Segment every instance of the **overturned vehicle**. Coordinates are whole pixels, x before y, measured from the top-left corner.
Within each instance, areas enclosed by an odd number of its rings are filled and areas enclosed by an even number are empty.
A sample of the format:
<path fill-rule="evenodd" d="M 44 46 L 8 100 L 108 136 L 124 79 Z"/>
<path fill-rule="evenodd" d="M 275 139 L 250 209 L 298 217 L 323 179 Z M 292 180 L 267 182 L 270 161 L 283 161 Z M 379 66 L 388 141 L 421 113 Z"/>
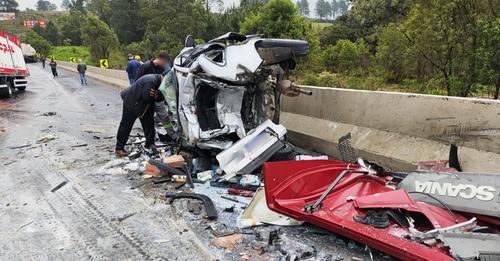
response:
<path fill-rule="evenodd" d="M 193 37 L 188 36 L 185 43 L 185 47 L 175 59 L 173 66 L 173 81 L 176 91 L 176 100 L 166 98 L 171 111 L 177 113 L 176 117 L 179 121 L 182 136 L 187 146 L 193 146 L 205 150 L 222 151 L 227 149 L 240 139 L 247 136 L 249 131 L 271 119 L 276 125 L 279 121 L 280 94 L 295 96 L 300 94 L 301 90 L 286 79 L 289 71 L 295 68 L 296 58 L 306 56 L 310 48 L 306 41 L 296 40 L 270 39 L 255 35 L 249 36 L 233 33 L 229 33 L 201 45 L 195 46 Z"/>

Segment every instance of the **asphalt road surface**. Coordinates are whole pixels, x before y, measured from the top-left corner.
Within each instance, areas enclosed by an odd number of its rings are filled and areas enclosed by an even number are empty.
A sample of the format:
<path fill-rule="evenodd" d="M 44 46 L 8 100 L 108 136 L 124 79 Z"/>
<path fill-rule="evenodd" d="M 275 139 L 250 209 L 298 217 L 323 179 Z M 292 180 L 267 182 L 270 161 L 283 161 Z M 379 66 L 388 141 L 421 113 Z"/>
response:
<path fill-rule="evenodd" d="M 90 80 L 88 86 L 81 86 L 77 75 L 61 70 L 59 79 L 53 79 L 47 66 L 44 71 L 38 64 L 28 66 L 31 74 L 27 90 L 8 99 L 0 99 L 0 204 L 0 260 L 204 260 L 215 259 L 181 217 L 177 219 L 171 207 L 143 195 L 143 191 L 130 188 L 126 174 L 100 173 L 100 168 L 114 158 L 113 153 L 114 138 L 121 114 L 121 100 L 119 96 L 119 89 Z M 37 141 L 44 136 L 48 141 Z M 44 114 L 50 112 L 56 115 Z"/>

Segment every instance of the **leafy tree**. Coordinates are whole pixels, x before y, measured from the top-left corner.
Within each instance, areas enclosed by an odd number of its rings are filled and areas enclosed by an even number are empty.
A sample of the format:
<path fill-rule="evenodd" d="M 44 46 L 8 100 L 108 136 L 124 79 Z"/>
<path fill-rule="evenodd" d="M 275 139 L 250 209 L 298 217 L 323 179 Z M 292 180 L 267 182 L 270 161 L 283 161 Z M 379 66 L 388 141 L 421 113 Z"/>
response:
<path fill-rule="evenodd" d="M 109 5 L 110 11 L 108 19 L 108 23 L 113 29 L 116 33 L 121 43 L 128 44 L 132 42 L 140 41 L 144 35 L 145 27 L 143 23 L 138 23 L 135 18 L 139 18 L 140 1 L 136 0 L 109 0 Z"/>
<path fill-rule="evenodd" d="M 105 22 L 109 25 L 111 24 L 110 21 L 113 11 L 118 11 L 112 9 L 110 0 L 89 0 L 87 6 L 89 11 L 90 11 L 99 17 L 99 18 Z M 129 19 L 127 20 L 131 20 L 133 19 Z M 117 30 L 115 29 L 115 31 L 119 31 Z"/>
<path fill-rule="evenodd" d="M 403 35 L 397 28 L 396 24 L 391 24 L 384 29 L 379 39 L 376 51 L 376 58 L 377 64 L 382 68 L 386 80 L 392 83 L 399 83 L 406 77 L 405 66 L 405 59 L 407 54 L 408 42 Z"/>
<path fill-rule="evenodd" d="M 281 38 L 305 39 L 307 28 L 304 18 L 300 16 L 297 6 L 291 0 L 270 0 L 269 3 L 262 7 L 259 12 L 249 17 L 242 23 L 241 32 L 247 34 L 263 34 L 268 37 Z"/>
<path fill-rule="evenodd" d="M 297 2 L 297 6 L 298 6 L 300 11 L 300 15 L 305 16 L 309 16 L 310 12 L 309 8 L 309 4 L 308 0 L 298 0 Z"/>
<path fill-rule="evenodd" d="M 171 53 L 176 53 L 180 51 L 183 46 L 185 37 L 190 34 L 196 36 L 205 34 L 209 29 L 207 23 L 207 17 L 210 13 L 206 11 L 203 2 L 195 0 L 185 0 L 181 1 L 173 0 L 163 0 L 161 1 L 141 1 L 140 18 L 147 21 L 146 29 L 143 39 L 144 45 L 148 49 L 146 55 L 151 56 L 155 55 L 159 50 L 167 50 Z"/>
<path fill-rule="evenodd" d="M 116 35 L 110 27 L 96 16 L 91 14 L 87 16 L 87 17 L 82 27 L 82 37 L 84 45 L 88 46 L 93 60 L 97 62 L 100 59 L 109 58 L 112 52 L 118 49 L 120 45 L 118 39 Z"/>
<path fill-rule="evenodd" d="M 22 42 L 30 44 L 37 52 L 43 55 L 47 55 L 49 54 L 52 47 L 48 41 L 34 31 L 30 30 L 22 34 L 20 39 Z"/>
<path fill-rule="evenodd" d="M 356 48 L 358 53 L 359 59 L 359 68 L 361 69 L 361 73 L 364 75 L 368 75 L 369 70 L 371 61 L 372 59 L 372 55 L 371 55 L 368 47 L 365 42 L 362 38 L 359 38 L 356 42 Z"/>
<path fill-rule="evenodd" d="M 317 16 L 321 19 L 328 18 L 331 14 L 331 12 L 332 8 L 330 3 L 325 0 L 319 0 L 316 2 L 315 11 Z"/>
<path fill-rule="evenodd" d="M 393 1 L 381 0 L 355 0 L 353 4 L 351 12 L 364 26 L 371 27 L 379 25 L 386 25 L 391 22 L 397 22 L 404 19 L 413 5 L 414 0 L 397 0 Z M 340 0 L 339 7 L 341 9 L 341 13 L 345 13 L 348 8 L 345 1 Z"/>
<path fill-rule="evenodd" d="M 45 31 L 43 36 L 53 45 L 60 45 L 61 43 L 61 38 L 58 27 L 57 27 L 55 23 L 51 21 L 49 21 L 46 26 Z"/>
<path fill-rule="evenodd" d="M 77 11 L 71 11 L 61 16 L 57 20 L 57 24 L 59 25 L 60 33 L 62 38 L 65 43 L 69 43 L 72 45 L 82 45 L 81 30 L 81 26 L 85 20 L 85 15 Z"/>
<path fill-rule="evenodd" d="M 18 4 L 16 0 L 0 0 L 0 11 L 13 12 L 17 12 Z"/>
<path fill-rule="evenodd" d="M 49 1 L 47 0 L 38 0 L 36 4 L 36 10 L 41 11 L 52 11 L 57 9 L 57 6 Z"/>
<path fill-rule="evenodd" d="M 482 17 L 488 17 L 489 7 L 484 5 L 485 1 L 451 0 L 441 0 L 427 1 L 421 0 L 414 5 L 403 25 L 403 33 L 412 47 L 434 67 L 439 73 L 438 77 L 442 81 L 448 95 L 467 96 L 471 94 L 479 79 L 480 60 L 478 58 L 478 53 L 481 44 L 485 39 L 481 37 L 479 25 Z"/>
<path fill-rule="evenodd" d="M 478 50 L 478 57 L 480 65 L 479 79 L 481 83 L 494 85 L 494 99 L 498 99 L 500 90 L 500 19 L 495 19 L 492 17 L 489 19 L 485 19 L 480 22 L 480 37 L 484 40 L 480 42 Z"/>

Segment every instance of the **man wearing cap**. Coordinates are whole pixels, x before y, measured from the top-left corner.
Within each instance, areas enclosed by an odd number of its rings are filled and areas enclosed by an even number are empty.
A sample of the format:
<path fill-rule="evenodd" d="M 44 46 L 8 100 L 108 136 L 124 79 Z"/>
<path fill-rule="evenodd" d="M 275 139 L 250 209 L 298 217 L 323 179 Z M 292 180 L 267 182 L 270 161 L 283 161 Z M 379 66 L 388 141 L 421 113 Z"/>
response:
<path fill-rule="evenodd" d="M 127 64 L 126 70 L 128 75 L 128 77 L 130 84 L 134 83 L 139 77 L 137 77 L 137 73 L 139 69 L 141 66 L 141 62 L 135 58 L 132 54 L 130 54 L 128 55 L 129 61 Z"/>
<path fill-rule="evenodd" d="M 117 141 L 115 149 L 115 154 L 120 157 L 128 156 L 128 154 L 125 147 L 136 119 L 139 118 L 146 138 L 145 148 L 150 149 L 154 149 L 155 139 L 154 116 L 154 103 L 165 100 L 162 93 L 158 90 L 163 80 L 164 76 L 160 74 L 149 74 L 140 78 L 129 87 L 121 92 L 121 97 L 123 101 L 123 106 L 122 117 L 117 134 Z"/>

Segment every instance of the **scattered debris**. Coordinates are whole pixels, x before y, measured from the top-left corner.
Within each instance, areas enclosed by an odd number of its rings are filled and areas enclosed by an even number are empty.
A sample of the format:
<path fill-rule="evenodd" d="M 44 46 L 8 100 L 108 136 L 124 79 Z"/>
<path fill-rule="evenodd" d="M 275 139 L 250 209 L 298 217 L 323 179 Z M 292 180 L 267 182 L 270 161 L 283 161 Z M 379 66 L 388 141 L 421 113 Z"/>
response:
<path fill-rule="evenodd" d="M 270 210 L 267 206 L 264 188 L 260 188 L 256 191 L 255 195 L 248 206 L 241 215 L 237 218 L 237 226 L 240 228 L 244 228 L 257 226 L 266 224 L 270 224 L 284 226 L 288 226 L 301 225 L 303 222 L 298 221 Z"/>
<path fill-rule="evenodd" d="M 89 145 L 85 143 L 81 144 L 78 144 L 70 146 L 73 148 L 81 147 L 85 147 Z"/>
<path fill-rule="evenodd" d="M 234 234 L 237 232 L 237 229 L 232 228 L 228 228 L 225 224 L 221 223 L 214 223 L 209 226 L 212 231 L 213 235 L 217 237 L 222 237 Z"/>
<path fill-rule="evenodd" d="M 213 172 L 212 170 L 209 170 L 205 171 L 197 173 L 197 179 L 202 182 L 205 182 L 212 179 L 213 177 Z"/>
<path fill-rule="evenodd" d="M 55 187 L 51 189 L 52 194 L 53 193 L 55 192 L 64 186 L 68 183 L 67 181 L 63 181 Z"/>
<path fill-rule="evenodd" d="M 187 203 L 187 207 L 188 211 L 194 214 L 195 215 L 199 215 L 202 211 L 202 204 L 198 201 L 188 201 Z"/>
<path fill-rule="evenodd" d="M 33 219 L 32 221 L 31 221 L 20 226 L 16 231 L 18 231 L 27 226 L 35 222 L 34 221 Z"/>
<path fill-rule="evenodd" d="M 222 198 L 235 202 L 246 205 L 250 204 L 248 202 L 242 201 L 237 198 L 233 196 L 231 196 L 221 195 L 221 199 Z"/>
<path fill-rule="evenodd" d="M 10 149 L 17 149 L 24 148 L 32 146 L 31 144 L 24 144 L 26 145 L 13 146 L 7 147 Z"/>
<path fill-rule="evenodd" d="M 172 204 L 175 199 L 186 198 L 201 200 L 203 203 L 205 207 L 206 212 L 209 219 L 217 219 L 217 211 L 212 201 L 208 196 L 200 194 L 192 193 L 171 193 L 167 192 L 165 195 L 166 198 L 169 198 L 169 203 Z"/>
<path fill-rule="evenodd" d="M 47 117 L 57 115 L 57 114 L 58 113 L 54 112 L 50 111 L 52 112 L 37 113 L 33 115 L 36 117 L 43 116 Z"/>
<path fill-rule="evenodd" d="M 242 234 L 234 234 L 226 236 L 214 238 L 211 242 L 211 245 L 215 246 L 215 247 L 227 249 L 231 250 L 233 249 L 235 244 L 242 239 Z"/>
<path fill-rule="evenodd" d="M 126 219 L 135 215 L 137 213 L 131 213 L 127 214 L 121 217 L 117 218 L 113 218 L 112 220 L 120 222 Z"/>
<path fill-rule="evenodd" d="M 254 196 L 254 192 L 253 191 L 238 189 L 231 188 L 229 189 L 228 190 L 228 194 L 233 195 L 241 196 L 246 197 L 252 197 Z"/>
<path fill-rule="evenodd" d="M 240 185 L 245 186 L 260 186 L 261 183 L 259 178 L 257 175 L 245 174 L 246 175 L 241 175 L 241 177 L 240 182 L 239 180 Z"/>
<path fill-rule="evenodd" d="M 53 134 L 49 134 L 42 136 L 37 139 L 37 141 L 43 143 L 47 143 L 49 141 L 56 139 L 56 136 Z"/>
<path fill-rule="evenodd" d="M 327 160 L 329 159 L 328 156 L 324 155 L 318 156 L 302 155 L 297 155 L 296 158 L 296 160 Z"/>

